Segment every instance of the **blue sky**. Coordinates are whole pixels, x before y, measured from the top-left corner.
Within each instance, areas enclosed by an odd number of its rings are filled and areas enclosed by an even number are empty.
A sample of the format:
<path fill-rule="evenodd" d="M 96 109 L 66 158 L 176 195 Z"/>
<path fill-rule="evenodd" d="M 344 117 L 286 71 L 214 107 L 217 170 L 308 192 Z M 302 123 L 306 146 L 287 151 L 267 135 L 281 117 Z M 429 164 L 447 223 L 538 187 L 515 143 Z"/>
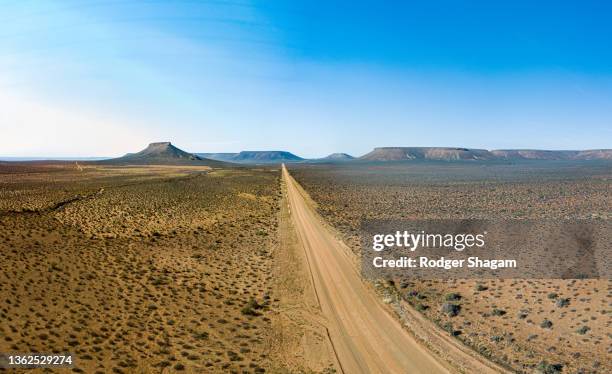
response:
<path fill-rule="evenodd" d="M 562 149 L 612 148 L 612 27 L 609 21 L 612 5 L 605 1 L 521 1 L 507 2 L 475 1 L 386 2 L 376 1 L 146 1 L 104 0 L 94 1 L 0 1 L 0 144 L 0 156 L 115 156 L 144 147 L 148 142 L 167 140 L 190 152 L 213 152 L 268 149 L 288 150 L 305 157 L 319 157 L 335 151 L 361 155 L 376 146 L 460 146 L 484 148 L 529 148 Z"/>

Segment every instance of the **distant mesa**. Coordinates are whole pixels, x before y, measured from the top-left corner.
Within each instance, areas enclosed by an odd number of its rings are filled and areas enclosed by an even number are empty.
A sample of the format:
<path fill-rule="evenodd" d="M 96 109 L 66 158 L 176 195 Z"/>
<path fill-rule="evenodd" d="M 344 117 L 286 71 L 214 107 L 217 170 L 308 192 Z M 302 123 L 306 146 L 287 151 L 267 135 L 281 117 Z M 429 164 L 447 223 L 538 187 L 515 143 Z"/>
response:
<path fill-rule="evenodd" d="M 577 155 L 579 151 L 561 151 L 539 150 L 494 150 L 490 152 L 500 159 L 515 160 L 526 159 L 537 160 L 568 160 L 573 159 Z"/>
<path fill-rule="evenodd" d="M 390 161 L 413 160 L 444 160 L 448 161 L 455 160 L 489 160 L 497 158 L 487 150 L 479 149 L 458 148 L 450 147 L 380 147 L 359 158 L 362 160 L 375 161 Z"/>
<path fill-rule="evenodd" d="M 184 165 L 189 164 L 197 165 L 222 166 L 223 164 L 218 161 L 212 160 L 198 156 L 194 154 L 186 152 L 176 147 L 169 142 L 156 142 L 149 144 L 147 148 L 137 153 L 128 153 L 122 157 L 101 161 L 99 163 L 122 164 L 151 164 L 169 165 L 174 164 Z"/>
<path fill-rule="evenodd" d="M 608 149 L 600 149 L 598 150 L 585 150 L 581 151 L 571 150 L 561 150 L 557 151 L 545 150 L 494 150 L 490 152 L 499 158 L 513 160 L 517 160 L 521 159 L 528 160 L 597 160 L 599 159 L 612 160 L 612 150 Z"/>
<path fill-rule="evenodd" d="M 474 149 L 455 147 L 380 147 L 359 158 L 360 160 L 375 161 L 429 160 L 440 160 L 444 161 L 465 160 L 612 160 L 612 150 L 608 149 L 575 151 L 576 150 L 515 150 L 511 149 L 507 150 L 494 150 L 490 151 L 482 149 Z"/>
<path fill-rule="evenodd" d="M 581 160 L 594 160 L 599 159 L 612 160 L 612 149 L 598 149 L 596 150 L 589 150 L 579 151 L 575 158 Z"/>
<path fill-rule="evenodd" d="M 333 153 L 319 160 L 334 161 L 346 161 L 353 160 L 356 158 L 346 153 Z"/>
<path fill-rule="evenodd" d="M 204 158 L 221 161 L 231 161 L 233 157 L 234 157 L 239 154 L 237 153 L 196 153 L 194 154 L 198 156 Z"/>
<path fill-rule="evenodd" d="M 302 158 L 293 154 L 289 152 L 283 151 L 242 151 L 232 159 L 234 162 L 255 163 L 270 163 L 291 162 L 295 162 L 304 160 Z"/>
<path fill-rule="evenodd" d="M 198 153 L 197 156 L 205 157 L 216 160 L 238 163 L 250 164 L 269 163 L 287 163 L 304 161 L 304 159 L 289 152 L 283 151 L 243 151 L 238 153 Z"/>

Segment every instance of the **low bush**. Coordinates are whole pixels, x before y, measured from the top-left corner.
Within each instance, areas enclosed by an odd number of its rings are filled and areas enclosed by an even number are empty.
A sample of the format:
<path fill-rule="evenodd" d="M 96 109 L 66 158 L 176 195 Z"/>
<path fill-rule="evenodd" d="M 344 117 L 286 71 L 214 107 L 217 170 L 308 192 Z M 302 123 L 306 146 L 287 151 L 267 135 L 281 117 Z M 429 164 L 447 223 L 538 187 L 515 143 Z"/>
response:
<path fill-rule="evenodd" d="M 544 374 L 555 374 L 562 373 L 563 368 L 563 364 L 551 364 L 545 361 L 543 361 L 538 364 L 537 369 L 536 367 L 537 372 Z"/>
<path fill-rule="evenodd" d="M 457 316 L 459 313 L 461 309 L 462 308 L 458 305 L 450 303 L 444 303 L 442 306 L 441 311 L 451 317 Z"/>
<path fill-rule="evenodd" d="M 552 328 L 553 324 L 550 320 L 546 319 L 544 319 L 540 325 L 541 328 L 545 328 L 548 329 Z"/>
<path fill-rule="evenodd" d="M 457 301 L 461 299 L 462 298 L 460 294 L 458 293 L 450 293 L 445 296 L 446 301 Z"/>
<path fill-rule="evenodd" d="M 241 310 L 242 315 L 257 316 L 261 314 L 256 310 L 262 309 L 262 305 L 259 304 L 255 298 L 251 298 L 247 303 Z"/>
<path fill-rule="evenodd" d="M 492 314 L 495 316 L 502 316 L 506 314 L 507 312 L 504 310 L 496 308 L 495 307 L 492 311 Z"/>
<path fill-rule="evenodd" d="M 591 329 L 587 326 L 582 326 L 576 330 L 576 334 L 577 333 L 581 335 L 585 335 Z"/>

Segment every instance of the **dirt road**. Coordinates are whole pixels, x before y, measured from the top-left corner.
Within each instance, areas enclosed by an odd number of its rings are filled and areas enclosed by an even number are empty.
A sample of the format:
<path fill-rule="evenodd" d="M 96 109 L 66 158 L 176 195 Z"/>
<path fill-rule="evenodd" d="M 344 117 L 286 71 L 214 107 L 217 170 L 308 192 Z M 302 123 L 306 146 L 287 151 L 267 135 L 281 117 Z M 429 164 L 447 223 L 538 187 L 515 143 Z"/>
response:
<path fill-rule="evenodd" d="M 361 373 L 443 373 L 448 372 L 431 354 L 417 343 L 388 312 L 373 291 L 364 284 L 345 248 L 322 223 L 318 215 L 305 199 L 299 187 L 283 166 L 283 177 L 286 181 L 288 198 L 292 219 L 300 240 L 304 247 L 314 286 L 341 370 L 346 374 Z"/>

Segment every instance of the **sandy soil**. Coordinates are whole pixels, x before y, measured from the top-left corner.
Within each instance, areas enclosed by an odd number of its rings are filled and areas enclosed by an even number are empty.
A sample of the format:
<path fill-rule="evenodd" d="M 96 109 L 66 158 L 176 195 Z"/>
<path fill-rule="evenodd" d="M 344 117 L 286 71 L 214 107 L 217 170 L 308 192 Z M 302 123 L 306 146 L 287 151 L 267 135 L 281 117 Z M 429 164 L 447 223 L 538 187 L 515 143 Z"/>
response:
<path fill-rule="evenodd" d="M 76 368 L 63 371 L 94 373 L 258 373 L 271 372 L 277 365 L 270 355 L 273 350 L 271 317 L 279 305 L 273 294 L 272 270 L 280 195 L 278 170 L 216 170 L 167 167 L 85 167 L 81 171 L 72 164 L 0 167 L 0 352 L 72 352 L 76 359 Z"/>

